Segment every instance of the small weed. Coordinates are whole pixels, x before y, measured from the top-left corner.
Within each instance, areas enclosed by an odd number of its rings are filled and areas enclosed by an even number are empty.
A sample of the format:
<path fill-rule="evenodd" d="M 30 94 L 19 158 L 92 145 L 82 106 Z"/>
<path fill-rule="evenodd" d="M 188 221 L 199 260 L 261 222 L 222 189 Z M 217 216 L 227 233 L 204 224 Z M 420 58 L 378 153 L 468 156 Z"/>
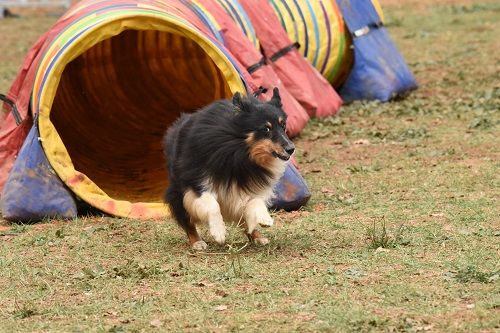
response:
<path fill-rule="evenodd" d="M 124 333 L 128 331 L 122 326 L 118 325 L 114 325 L 114 326 L 110 328 L 107 332 L 110 333 Z"/>
<path fill-rule="evenodd" d="M 389 136 L 390 133 L 387 131 L 375 129 L 373 130 L 369 130 L 367 134 L 372 137 L 375 138 L 382 140 Z"/>
<path fill-rule="evenodd" d="M 355 268 L 350 268 L 346 270 L 344 274 L 345 274 L 347 278 L 356 280 L 366 276 L 368 274 L 362 270 Z"/>
<path fill-rule="evenodd" d="M 61 227 L 59 230 L 58 228 L 55 232 L 55 236 L 58 238 L 63 238 L 65 237 L 64 232 L 64 231 Z"/>
<path fill-rule="evenodd" d="M 367 319 L 351 320 L 350 324 L 352 331 L 359 332 L 367 332 L 372 331 L 377 328 L 380 329 L 384 328 L 387 324 L 388 320 L 382 320 L 375 318 L 365 318 Z"/>
<path fill-rule="evenodd" d="M 411 139 L 418 139 L 428 137 L 428 132 L 426 128 L 424 127 L 417 127 L 415 128 L 409 128 L 402 130 L 395 134 L 392 138 L 397 141 L 403 141 Z"/>
<path fill-rule="evenodd" d="M 128 260 L 124 265 L 118 266 L 113 267 L 111 274 L 110 272 L 111 277 L 126 278 L 132 278 L 140 280 L 152 277 L 158 275 L 163 274 L 164 270 L 159 267 L 155 265 L 149 266 L 143 263 L 138 263 L 132 260 Z"/>
<path fill-rule="evenodd" d="M 343 205 L 350 206 L 356 204 L 358 201 L 355 196 L 349 193 L 348 193 L 344 195 L 339 195 L 336 197 L 337 201 Z"/>
<path fill-rule="evenodd" d="M 352 173 L 368 172 L 369 171 L 368 167 L 364 166 L 360 166 L 350 165 L 352 166 L 348 166 L 347 169 L 348 170 Z"/>
<path fill-rule="evenodd" d="M 369 248 L 374 249 L 383 248 L 387 249 L 390 248 L 394 248 L 400 244 L 408 244 L 408 242 L 405 242 L 401 239 L 403 227 L 401 224 L 393 235 L 390 235 L 387 230 L 386 225 L 385 219 L 382 219 L 380 230 L 377 226 L 377 222 L 374 220 L 372 227 L 367 230 L 368 237 L 369 241 Z"/>
<path fill-rule="evenodd" d="M 21 306 L 16 302 L 15 304 L 16 308 L 14 312 L 12 313 L 15 319 L 23 319 L 28 318 L 37 314 L 37 311 L 33 304 L 29 303 L 24 304 Z"/>
<path fill-rule="evenodd" d="M 345 121 L 340 117 L 328 117 L 324 119 L 323 122 L 325 125 L 336 126 L 340 126 L 345 124 Z"/>
<path fill-rule="evenodd" d="M 39 246 L 44 245 L 49 241 L 48 237 L 45 235 L 38 235 L 34 237 L 31 242 L 33 246 L 34 245 Z"/>
<path fill-rule="evenodd" d="M 240 254 L 242 250 L 246 248 L 249 244 L 250 243 L 245 243 L 244 245 L 240 247 L 236 247 L 230 244 L 227 245 L 229 254 L 230 254 L 230 261 L 231 259 L 230 265 L 231 269 L 233 272 L 235 277 L 238 277 L 236 278 L 247 276 L 241 263 L 241 258 Z"/>
<path fill-rule="evenodd" d="M 484 272 L 480 271 L 477 267 L 471 265 L 464 268 L 458 269 L 457 271 L 449 272 L 448 271 L 447 276 L 452 278 L 458 282 L 463 283 L 470 283 L 474 282 L 485 283 L 491 283 L 499 279 L 500 275 L 500 271 Z"/>
<path fill-rule="evenodd" d="M 469 129 L 487 129 L 493 127 L 493 122 L 489 119 L 485 117 L 476 117 L 472 119 L 468 126 Z"/>
<path fill-rule="evenodd" d="M 0 232 L 0 236 L 15 235 L 21 234 L 24 233 L 29 230 L 29 225 L 25 224 L 12 224 L 10 230 L 4 232 Z M 0 219 L 1 221 L 1 217 L 0 215 Z"/>
<path fill-rule="evenodd" d="M 87 267 L 83 268 L 81 274 L 77 276 L 80 278 L 91 279 L 95 279 L 101 276 L 104 276 L 106 273 L 105 269 L 99 264 L 96 264 L 93 268 L 89 268 Z"/>
<path fill-rule="evenodd" d="M 331 286 L 333 286 L 337 284 L 338 283 L 337 280 L 336 272 L 334 267 L 329 267 L 326 271 L 327 275 L 326 279 L 326 283 Z"/>
<path fill-rule="evenodd" d="M 355 173 L 360 173 L 377 172 L 381 170 L 382 170 L 382 166 L 376 163 L 375 164 L 366 166 L 364 165 L 351 165 L 347 167 L 347 170 L 354 174 Z"/>
<path fill-rule="evenodd" d="M 25 224 L 14 224 L 11 226 L 10 233 L 16 234 L 20 234 L 25 232 L 29 230 L 29 225 Z"/>
<path fill-rule="evenodd" d="M 432 329 L 432 325 L 430 324 L 426 321 L 425 320 L 421 321 L 411 318 L 407 317 L 400 321 L 400 322 L 397 328 L 398 333 L 399 332 L 410 332 L 429 331 Z"/>

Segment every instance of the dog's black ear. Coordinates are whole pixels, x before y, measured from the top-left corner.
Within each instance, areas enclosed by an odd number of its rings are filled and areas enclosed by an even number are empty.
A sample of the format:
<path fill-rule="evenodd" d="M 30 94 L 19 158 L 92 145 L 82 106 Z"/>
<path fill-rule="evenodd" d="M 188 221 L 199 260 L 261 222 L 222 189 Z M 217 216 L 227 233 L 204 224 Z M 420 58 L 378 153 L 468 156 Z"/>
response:
<path fill-rule="evenodd" d="M 243 103 L 241 95 L 239 92 L 236 92 L 233 97 L 232 100 L 233 105 L 240 111 L 241 111 L 245 108 L 243 108 Z"/>
<path fill-rule="evenodd" d="M 281 108 L 282 107 L 281 98 L 280 96 L 278 87 L 275 87 L 273 90 L 273 95 L 270 101 L 269 100 L 269 104 L 271 104 L 279 108 Z"/>

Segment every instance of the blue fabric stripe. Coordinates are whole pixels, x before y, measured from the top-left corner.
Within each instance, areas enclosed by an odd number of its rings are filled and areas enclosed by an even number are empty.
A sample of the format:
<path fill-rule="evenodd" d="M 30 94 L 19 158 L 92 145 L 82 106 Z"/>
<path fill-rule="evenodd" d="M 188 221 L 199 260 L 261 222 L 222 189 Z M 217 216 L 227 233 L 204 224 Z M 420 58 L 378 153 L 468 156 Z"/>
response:
<path fill-rule="evenodd" d="M 307 57 L 308 55 L 308 53 L 309 39 L 307 26 L 305 18 L 299 5 L 297 2 L 297 0 L 294 0 L 294 3 L 297 8 L 298 11 L 303 23 L 305 34 L 304 56 Z"/>
<path fill-rule="evenodd" d="M 316 16 L 314 11 L 311 5 L 309 0 L 304 0 L 306 3 L 311 14 L 312 22 L 313 24 L 316 41 L 316 48 L 314 56 L 312 63 L 313 66 L 316 67 L 318 60 L 320 44 L 320 38 L 318 25 Z"/>

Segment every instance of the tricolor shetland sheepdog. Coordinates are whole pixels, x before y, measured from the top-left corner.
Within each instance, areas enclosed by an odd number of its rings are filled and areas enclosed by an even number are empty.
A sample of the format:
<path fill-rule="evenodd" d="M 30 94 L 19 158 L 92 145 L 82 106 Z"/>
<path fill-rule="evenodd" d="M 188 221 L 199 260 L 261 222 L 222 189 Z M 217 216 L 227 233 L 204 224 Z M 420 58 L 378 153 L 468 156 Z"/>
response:
<path fill-rule="evenodd" d="M 273 226 L 273 221 L 267 207 L 273 196 L 273 188 L 284 172 L 287 163 L 296 148 L 286 134 L 286 126 L 287 116 L 283 111 L 278 89 L 274 87 L 273 96 L 269 102 L 262 102 L 252 97 L 243 97 L 237 92 L 231 100 L 217 101 L 192 114 L 183 114 L 167 131 L 163 141 L 164 149 L 169 175 L 169 183 L 164 199 L 169 206 L 174 217 L 187 234 L 192 248 L 196 250 L 206 249 L 207 245 L 200 237 L 197 231 L 197 225 L 203 224 L 208 226 L 209 232 L 216 242 L 222 245 L 225 241 L 226 231 L 224 221 L 237 223 L 243 226 L 248 237 L 257 244 L 266 244 L 270 241 L 261 235 L 257 228 L 258 224 L 264 227 Z"/>

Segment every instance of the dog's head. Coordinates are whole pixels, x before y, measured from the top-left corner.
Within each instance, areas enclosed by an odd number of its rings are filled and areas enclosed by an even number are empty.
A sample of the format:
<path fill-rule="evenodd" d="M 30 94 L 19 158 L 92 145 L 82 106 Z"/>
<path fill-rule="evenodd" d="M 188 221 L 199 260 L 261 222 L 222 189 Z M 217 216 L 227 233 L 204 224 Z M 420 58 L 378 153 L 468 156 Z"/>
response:
<path fill-rule="evenodd" d="M 250 159 L 259 165 L 269 170 L 273 168 L 277 161 L 285 162 L 289 160 L 295 149 L 294 145 L 288 137 L 286 133 L 286 126 L 287 116 L 282 109 L 282 104 L 278 88 L 274 88 L 271 100 L 267 102 L 261 102 L 254 98 L 243 97 L 237 92 L 233 97 L 233 104 L 238 111 L 238 117 L 242 128 L 246 137 L 245 141 L 247 145 Z"/>

